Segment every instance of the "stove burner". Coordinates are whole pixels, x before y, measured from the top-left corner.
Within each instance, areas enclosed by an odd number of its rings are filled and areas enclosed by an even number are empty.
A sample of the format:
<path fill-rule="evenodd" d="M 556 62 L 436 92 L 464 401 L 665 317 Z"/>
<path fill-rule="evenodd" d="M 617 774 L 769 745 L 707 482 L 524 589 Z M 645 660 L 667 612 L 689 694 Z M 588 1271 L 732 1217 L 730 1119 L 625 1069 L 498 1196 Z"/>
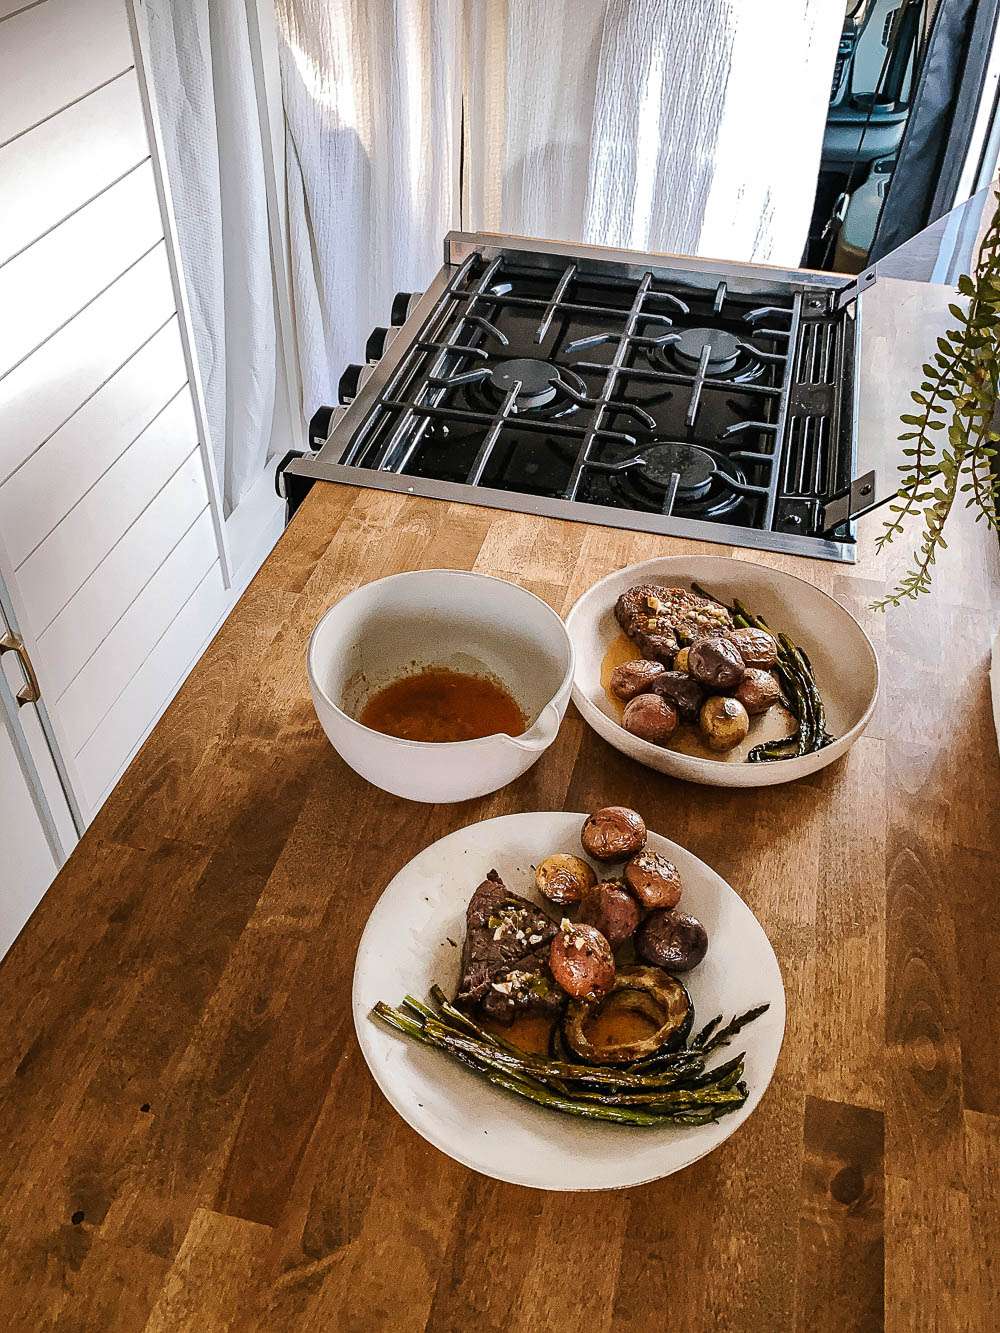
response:
<path fill-rule="evenodd" d="M 736 384 L 752 384 L 768 377 L 768 365 L 766 356 L 755 356 L 752 344 L 723 328 L 700 327 L 682 330 L 647 350 L 648 362 L 653 369 L 675 375 L 679 373 L 696 378 L 705 347 L 710 348 L 704 374 L 710 379 L 723 379 Z"/>
<path fill-rule="evenodd" d="M 670 353 L 683 369 L 694 372 L 698 370 L 706 345 L 710 348 L 705 372 L 711 375 L 729 371 L 736 365 L 740 350 L 739 340 L 732 334 L 722 329 L 702 328 L 692 328 L 684 331 L 676 342 L 670 344 Z"/>
<path fill-rule="evenodd" d="M 639 470 L 642 477 L 650 486 L 662 487 L 665 492 L 670 485 L 673 473 L 679 474 L 677 493 L 678 498 L 685 500 L 699 499 L 709 491 L 718 468 L 712 455 L 700 447 L 684 443 L 667 442 L 645 448 L 642 452 L 643 465 Z"/>
<path fill-rule="evenodd" d="M 675 516 L 703 519 L 715 519 L 731 513 L 742 505 L 745 497 L 727 483 L 743 484 L 748 480 L 738 464 L 723 453 L 702 446 L 661 440 L 643 448 L 640 463 L 608 476 L 611 484 L 632 508 L 656 513 L 662 512 L 669 490 L 673 473 L 679 473 L 680 479 L 671 511 Z"/>
<path fill-rule="evenodd" d="M 562 419 L 579 411 L 579 404 L 569 391 L 578 398 L 586 395 L 587 387 L 583 379 L 567 367 L 536 358 L 516 358 L 493 363 L 488 371 L 461 386 L 461 392 L 472 410 L 494 416 L 516 381 L 520 381 L 522 386 L 513 406 L 513 415 L 525 418 Z"/>
<path fill-rule="evenodd" d="M 508 393 L 517 381 L 521 381 L 521 388 L 518 392 L 515 403 L 517 409 L 543 407 L 554 400 L 557 394 L 560 375 L 558 367 L 548 362 L 531 358 L 518 358 L 495 364 L 491 369 L 488 383 L 503 397 Z"/>

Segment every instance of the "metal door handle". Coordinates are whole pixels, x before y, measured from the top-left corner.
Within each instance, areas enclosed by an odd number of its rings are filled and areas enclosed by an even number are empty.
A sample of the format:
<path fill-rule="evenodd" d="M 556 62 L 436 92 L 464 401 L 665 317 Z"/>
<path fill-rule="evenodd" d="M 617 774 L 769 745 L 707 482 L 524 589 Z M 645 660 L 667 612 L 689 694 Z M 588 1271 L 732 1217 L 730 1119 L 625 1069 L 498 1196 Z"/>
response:
<path fill-rule="evenodd" d="M 16 653 L 27 682 L 18 690 L 15 697 L 19 706 L 36 702 L 40 699 L 40 689 L 36 675 L 28 653 L 22 641 L 9 631 L 0 635 L 0 655 L 8 651 Z"/>

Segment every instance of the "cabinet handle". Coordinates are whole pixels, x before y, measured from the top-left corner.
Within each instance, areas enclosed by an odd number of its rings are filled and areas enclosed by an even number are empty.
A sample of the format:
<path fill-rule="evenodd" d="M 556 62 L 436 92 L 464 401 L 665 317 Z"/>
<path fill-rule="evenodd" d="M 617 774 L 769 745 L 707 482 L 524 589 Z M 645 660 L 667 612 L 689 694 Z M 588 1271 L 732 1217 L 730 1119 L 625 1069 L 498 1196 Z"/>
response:
<path fill-rule="evenodd" d="M 39 701 L 41 693 L 36 675 L 28 653 L 22 641 L 9 631 L 0 636 L 0 655 L 11 650 L 17 655 L 27 682 L 18 690 L 15 697 L 19 706 Z"/>

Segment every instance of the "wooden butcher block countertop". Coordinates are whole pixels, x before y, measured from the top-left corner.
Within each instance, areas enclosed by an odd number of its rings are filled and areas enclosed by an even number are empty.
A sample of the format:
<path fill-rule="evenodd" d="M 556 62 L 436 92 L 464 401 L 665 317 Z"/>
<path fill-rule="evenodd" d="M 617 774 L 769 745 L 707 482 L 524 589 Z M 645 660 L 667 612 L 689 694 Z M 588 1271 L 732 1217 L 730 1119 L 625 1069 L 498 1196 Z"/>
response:
<path fill-rule="evenodd" d="M 6 1329 L 630 1330 L 831 1330 L 993 1329 L 998 1306 L 1000 969 L 1000 776 L 986 674 L 1000 586 L 995 538 L 967 524 L 938 569 L 932 597 L 883 617 L 866 609 L 908 554 L 872 555 L 873 519 L 856 567 L 727 548 L 319 483 L 85 837 L 0 968 L 0 1305 Z M 388 880 L 415 853 L 454 828 L 503 812 L 587 808 L 622 802 L 717 869 L 750 904 L 775 946 L 786 984 L 789 1022 L 775 1078 L 758 1111 L 721 1149 L 671 1178 L 620 1193 L 547 1195 L 480 1177 L 438 1153 L 405 1125 L 375 1088 L 354 1039 L 349 998 L 356 946 L 370 909 Z M 744 791 L 686 785 L 637 766 L 599 739 L 571 708 L 556 743 L 519 782 L 485 799 L 439 808 L 406 803 L 365 785 L 328 746 L 311 707 L 303 661 L 309 632 L 325 609 L 355 585 L 399 570 L 435 566 L 477 569 L 520 582 L 562 611 L 606 572 L 651 556 L 715 551 L 793 571 L 832 593 L 862 619 L 882 658 L 883 692 L 873 724 L 844 761 L 801 783 Z"/>

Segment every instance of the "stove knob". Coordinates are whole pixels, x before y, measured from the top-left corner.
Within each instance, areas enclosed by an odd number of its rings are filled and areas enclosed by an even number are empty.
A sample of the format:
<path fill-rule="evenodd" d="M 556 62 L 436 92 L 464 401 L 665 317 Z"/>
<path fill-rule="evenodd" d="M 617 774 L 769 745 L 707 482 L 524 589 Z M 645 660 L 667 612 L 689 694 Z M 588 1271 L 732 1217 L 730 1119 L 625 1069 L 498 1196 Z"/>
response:
<path fill-rule="evenodd" d="M 369 364 L 376 362 L 383 356 L 391 338 L 389 329 L 380 326 L 373 329 L 367 341 L 365 350 L 366 360 Z"/>
<path fill-rule="evenodd" d="M 322 405 L 314 414 L 309 424 L 308 438 L 311 449 L 318 449 L 322 447 L 334 432 L 345 414 L 346 408 L 342 406 L 333 407 Z"/>
<path fill-rule="evenodd" d="M 310 421 L 308 431 L 308 439 L 311 447 L 319 448 L 325 442 L 330 433 L 334 416 L 337 409 L 324 405 L 317 409 Z"/>
<path fill-rule="evenodd" d="M 357 395 L 360 389 L 362 381 L 362 374 L 365 368 L 359 364 L 353 363 L 347 366 L 339 380 L 338 391 L 338 400 L 341 405 L 349 404 Z"/>
<path fill-rule="evenodd" d="M 419 299 L 420 293 L 414 293 L 401 291 L 396 293 L 392 303 L 390 318 L 391 325 L 398 327 L 403 325 Z"/>

